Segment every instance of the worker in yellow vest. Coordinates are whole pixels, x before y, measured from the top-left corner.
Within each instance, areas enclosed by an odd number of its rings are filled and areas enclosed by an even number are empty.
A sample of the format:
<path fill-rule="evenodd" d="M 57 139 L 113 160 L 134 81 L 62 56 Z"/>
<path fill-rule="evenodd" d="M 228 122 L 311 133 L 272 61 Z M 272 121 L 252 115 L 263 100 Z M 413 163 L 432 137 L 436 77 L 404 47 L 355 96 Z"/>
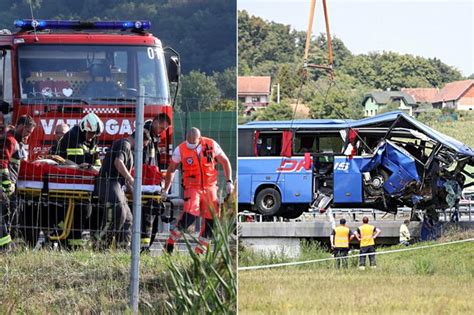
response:
<path fill-rule="evenodd" d="M 371 268 L 376 268 L 375 249 L 375 240 L 378 236 L 380 234 L 381 230 L 372 225 L 368 224 L 369 221 L 368 217 L 363 217 L 363 224 L 357 230 L 355 234 L 356 238 L 360 241 L 360 254 L 361 254 L 359 262 L 359 269 L 365 270 L 366 255 L 367 257 L 368 255 Z"/>
<path fill-rule="evenodd" d="M 349 242 L 353 239 L 354 235 L 350 229 L 346 225 L 346 221 L 343 217 L 340 221 L 340 225 L 335 228 L 332 232 L 330 236 L 331 244 L 336 260 L 336 268 L 339 269 L 341 265 L 341 261 L 344 268 L 348 268 L 348 262 L 347 258 L 349 251 Z"/>

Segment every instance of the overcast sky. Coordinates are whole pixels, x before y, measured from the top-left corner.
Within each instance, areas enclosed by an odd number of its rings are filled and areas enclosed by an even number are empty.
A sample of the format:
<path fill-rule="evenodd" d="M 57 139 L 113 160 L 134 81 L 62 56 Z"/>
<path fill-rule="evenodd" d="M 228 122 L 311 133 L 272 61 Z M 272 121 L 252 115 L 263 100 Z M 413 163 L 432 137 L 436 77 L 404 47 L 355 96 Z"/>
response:
<path fill-rule="evenodd" d="M 468 76 L 474 73 L 474 0 L 327 0 L 331 33 L 340 38 L 351 51 L 356 54 L 374 51 L 392 51 L 428 57 L 436 57 L 461 71 L 463 75 Z M 290 25 L 296 30 L 307 30 L 310 0 L 237 0 L 239 10 L 247 10 L 250 14 L 258 16 L 264 19 Z M 316 0 L 315 24 L 313 26 L 313 33 L 324 32 L 324 17 L 322 9 L 322 0 Z"/>

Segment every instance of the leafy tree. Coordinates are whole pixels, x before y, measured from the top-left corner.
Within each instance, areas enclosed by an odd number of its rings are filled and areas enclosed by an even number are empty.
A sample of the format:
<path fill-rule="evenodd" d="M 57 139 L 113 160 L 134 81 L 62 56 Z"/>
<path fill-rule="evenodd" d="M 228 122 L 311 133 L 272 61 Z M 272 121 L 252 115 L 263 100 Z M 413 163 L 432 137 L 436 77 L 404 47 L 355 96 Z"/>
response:
<path fill-rule="evenodd" d="M 388 104 L 381 106 L 380 110 L 378 112 L 379 114 L 388 112 L 400 110 L 400 104 L 397 102 L 389 102 Z"/>
<path fill-rule="evenodd" d="M 215 82 L 212 77 L 208 77 L 205 73 L 197 71 L 191 71 L 188 75 L 184 75 L 181 80 L 182 84 L 179 100 L 180 109 L 183 111 L 205 111 L 217 107 L 220 100 L 220 92 Z"/>
<path fill-rule="evenodd" d="M 164 46 L 170 46 L 176 49 L 181 55 L 183 73 L 188 73 L 192 70 L 200 70 L 210 74 L 214 72 L 222 72 L 227 68 L 236 66 L 236 26 L 235 19 L 236 13 L 235 0 L 176 0 L 159 1 L 153 0 L 85 0 L 81 1 L 71 0 L 32 0 L 33 12 L 35 17 L 43 19 L 68 19 L 89 20 L 146 19 L 151 21 L 151 32 L 162 40 Z M 31 18 L 29 1 L 0 0 L 0 29 L 12 29 L 14 20 L 20 18 Z"/>
<path fill-rule="evenodd" d="M 438 88 L 447 83 L 454 81 L 462 80 L 463 78 L 460 72 L 456 69 L 444 63 L 439 59 L 438 58 L 434 58 L 432 59 L 428 59 L 428 60 L 432 66 L 436 69 L 440 77 L 440 85 L 439 83 Z"/>
<path fill-rule="evenodd" d="M 312 85 L 315 87 L 309 92 L 313 94 L 309 96 L 311 100 L 309 104 L 311 118 L 343 118 L 357 119 L 363 117 L 363 112 L 362 101 L 364 96 L 367 91 L 367 88 L 363 86 L 351 86 L 351 79 L 353 78 L 341 76 L 341 80 L 336 83 L 332 82 L 326 78 L 322 79 Z"/>
<path fill-rule="evenodd" d="M 218 87 L 220 91 L 221 96 L 226 99 L 233 100 L 234 102 L 237 94 L 236 89 L 236 71 L 234 67 L 226 69 L 224 72 L 214 72 L 213 79 Z"/>
<path fill-rule="evenodd" d="M 287 64 L 280 64 L 277 71 L 276 78 L 274 84 L 280 84 L 280 97 L 289 99 L 297 97 L 298 90 L 302 80 L 302 76 L 301 67 L 300 69 L 294 64 L 285 63 Z M 276 88 L 273 94 L 275 102 L 276 101 L 277 95 Z"/>
<path fill-rule="evenodd" d="M 263 110 L 257 113 L 257 120 L 273 121 L 276 120 L 289 120 L 293 118 L 293 113 L 292 109 L 289 105 L 289 104 L 285 102 L 281 102 L 280 104 L 276 103 L 272 103 L 267 107 Z"/>
<path fill-rule="evenodd" d="M 239 61 L 242 61 L 241 65 L 245 65 L 251 68 L 265 61 L 276 62 L 290 62 L 294 61 L 295 45 L 296 38 L 295 33 L 291 30 L 290 26 L 279 23 L 265 21 L 259 17 L 251 16 L 245 11 L 240 11 L 238 15 L 239 33 L 238 31 L 239 51 Z M 242 68 L 239 67 L 239 73 L 245 73 Z"/>
<path fill-rule="evenodd" d="M 222 100 L 213 104 L 209 109 L 211 111 L 230 111 L 234 112 L 237 110 L 236 106 L 236 102 L 235 100 L 223 99 Z"/>

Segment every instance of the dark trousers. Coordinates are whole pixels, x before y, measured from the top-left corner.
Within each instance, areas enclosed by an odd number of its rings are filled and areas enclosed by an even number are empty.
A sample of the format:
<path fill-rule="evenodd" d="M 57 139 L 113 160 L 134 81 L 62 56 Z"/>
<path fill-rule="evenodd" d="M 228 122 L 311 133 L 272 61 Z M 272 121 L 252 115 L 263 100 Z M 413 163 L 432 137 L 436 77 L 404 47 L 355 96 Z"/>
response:
<path fill-rule="evenodd" d="M 360 254 L 369 254 L 368 256 L 369 258 L 370 266 L 376 266 L 375 250 L 375 246 L 371 245 L 372 246 L 361 247 L 360 250 Z M 367 255 L 366 255 L 358 257 L 360 258 L 359 263 L 360 266 L 365 266 L 366 262 L 366 259 Z"/>
<path fill-rule="evenodd" d="M 343 268 L 348 268 L 348 259 L 347 257 L 349 252 L 349 248 L 335 248 L 334 251 L 334 256 L 336 259 L 336 267 L 338 270 L 341 266 L 341 263 Z"/>
<path fill-rule="evenodd" d="M 96 187 L 95 192 L 98 196 L 101 209 L 104 213 L 102 215 L 102 223 L 98 239 L 102 242 L 101 246 L 110 247 L 114 237 L 119 248 L 127 248 L 130 246 L 131 238 L 131 229 L 133 217 L 130 208 L 129 208 L 125 194 L 122 189 L 120 182 L 112 180 L 106 180 L 102 179 L 96 181 Z"/>
<path fill-rule="evenodd" d="M 9 202 L 8 198 L 4 193 L 4 195 L 0 200 L 0 247 L 6 245 L 11 242 L 10 231 L 9 227 L 10 223 L 10 215 Z"/>

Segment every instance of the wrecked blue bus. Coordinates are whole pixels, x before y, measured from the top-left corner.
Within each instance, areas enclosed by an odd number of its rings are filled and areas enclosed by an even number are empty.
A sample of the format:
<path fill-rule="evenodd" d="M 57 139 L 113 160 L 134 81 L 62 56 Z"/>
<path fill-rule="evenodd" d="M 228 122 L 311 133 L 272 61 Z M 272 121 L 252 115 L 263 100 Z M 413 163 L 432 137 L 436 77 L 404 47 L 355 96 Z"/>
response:
<path fill-rule="evenodd" d="M 395 213 L 399 207 L 409 207 L 434 213 L 439 209 L 446 209 L 458 203 L 463 189 L 473 184 L 474 150 L 460 142 L 431 128 L 402 112 L 391 112 L 359 120 L 323 119 L 317 120 L 269 121 L 254 121 L 238 127 L 238 173 L 239 181 L 238 198 L 239 210 L 249 210 L 269 216 L 297 217 L 306 211 L 326 211 L 329 207 L 340 208 L 370 208 Z"/>

